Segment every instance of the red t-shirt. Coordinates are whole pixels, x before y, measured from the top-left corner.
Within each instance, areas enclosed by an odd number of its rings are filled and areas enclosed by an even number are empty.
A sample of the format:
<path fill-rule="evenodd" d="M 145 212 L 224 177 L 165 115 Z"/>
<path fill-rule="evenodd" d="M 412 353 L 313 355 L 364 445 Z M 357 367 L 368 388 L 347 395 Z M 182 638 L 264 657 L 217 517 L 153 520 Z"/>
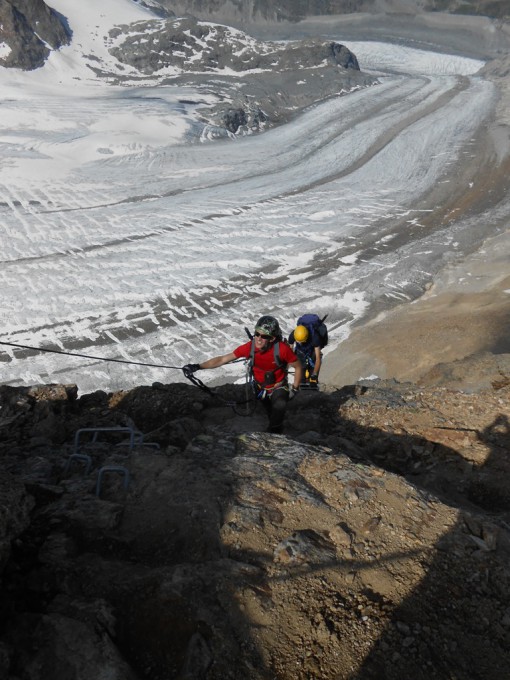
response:
<path fill-rule="evenodd" d="M 278 367 L 274 357 L 274 345 L 265 352 L 261 352 L 255 349 L 253 371 L 253 375 L 256 382 L 263 384 L 266 372 L 274 371 L 275 376 L 274 383 L 280 382 L 285 378 L 286 372 L 284 368 Z M 287 343 L 280 342 L 279 354 L 281 363 L 288 364 L 298 361 L 298 357 Z M 251 353 L 252 341 L 248 342 L 236 348 L 233 352 L 237 358 L 249 358 Z"/>

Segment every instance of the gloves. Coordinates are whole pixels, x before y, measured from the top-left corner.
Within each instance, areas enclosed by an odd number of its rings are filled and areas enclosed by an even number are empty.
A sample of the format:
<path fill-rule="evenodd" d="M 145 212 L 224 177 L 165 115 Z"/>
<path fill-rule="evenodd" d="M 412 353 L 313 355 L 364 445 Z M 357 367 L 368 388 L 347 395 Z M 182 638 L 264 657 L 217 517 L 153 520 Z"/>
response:
<path fill-rule="evenodd" d="M 188 364 L 182 367 L 182 368 L 184 375 L 188 378 L 195 372 L 201 369 L 199 364 Z"/>
<path fill-rule="evenodd" d="M 315 383 L 319 382 L 318 381 L 318 375 L 314 373 L 313 372 L 310 376 L 310 382 Z"/>
<path fill-rule="evenodd" d="M 297 394 L 299 390 L 299 388 L 296 388 L 292 386 L 289 391 L 289 401 L 293 399 Z"/>

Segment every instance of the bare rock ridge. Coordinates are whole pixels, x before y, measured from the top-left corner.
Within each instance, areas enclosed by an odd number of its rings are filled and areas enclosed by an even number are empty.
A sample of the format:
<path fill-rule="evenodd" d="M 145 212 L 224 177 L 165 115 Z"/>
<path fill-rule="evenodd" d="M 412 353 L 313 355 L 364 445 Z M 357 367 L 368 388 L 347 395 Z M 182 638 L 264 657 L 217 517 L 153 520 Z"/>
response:
<path fill-rule="evenodd" d="M 0 0 L 0 41 L 4 46 L 3 56 L 0 60 L 0 66 L 18 68 L 29 70 L 41 67 L 52 49 L 56 49 L 70 42 L 71 35 L 62 18 L 42 0 Z M 5 47 L 9 48 L 6 55 Z"/>
<path fill-rule="evenodd" d="M 370 86 L 378 82 L 378 78 L 361 72 L 356 56 L 342 44 L 330 40 L 306 39 L 286 44 L 256 40 L 244 33 L 226 26 L 201 22 L 192 17 L 165 21 L 163 25 L 155 26 L 146 34 L 146 22 L 131 27 L 131 33 L 112 53 L 121 63 L 130 65 L 140 73 L 152 76 L 168 69 L 174 69 L 177 75 L 168 76 L 169 83 L 211 88 L 217 95 L 219 103 L 202 108 L 203 120 L 231 134 L 241 134 L 253 132 L 284 122 L 297 111 L 320 100 L 346 93 L 356 88 Z"/>
<path fill-rule="evenodd" d="M 255 70 L 282 71 L 299 68 L 306 69 L 320 66 L 325 60 L 346 69 L 360 70 L 356 57 L 344 46 L 330 41 L 316 40 L 298 41 L 287 46 L 274 43 L 264 43 L 250 38 L 241 32 L 226 26 L 203 23 L 192 17 L 166 21 L 159 30 L 153 27 L 148 35 L 145 31 L 145 23 L 135 25 L 120 47 L 111 49 L 112 54 L 122 62 L 135 67 L 142 73 L 151 74 L 173 65 L 183 72 L 199 72 L 229 69 L 244 73 Z"/>
<path fill-rule="evenodd" d="M 100 392 L 78 396 L 75 386 L 0 387 L 0 599 L 3 615 L 0 631 L 0 677 L 10 680 L 80 680 L 106 676 L 120 680 L 222 679 L 417 679 L 502 680 L 510 666 L 510 388 L 509 360 L 479 378 L 482 390 L 465 393 L 437 385 L 437 375 L 429 387 L 379 380 L 313 393 L 302 392 L 289 405 L 284 436 L 265 434 L 266 418 L 257 402 L 246 404 L 243 386 L 217 387 L 214 397 L 188 384 L 157 384 L 111 394 Z M 121 428 L 144 432 L 131 449 L 126 443 L 126 432 L 100 430 L 94 443 L 84 431 L 76 449 L 76 432 L 81 428 Z"/>

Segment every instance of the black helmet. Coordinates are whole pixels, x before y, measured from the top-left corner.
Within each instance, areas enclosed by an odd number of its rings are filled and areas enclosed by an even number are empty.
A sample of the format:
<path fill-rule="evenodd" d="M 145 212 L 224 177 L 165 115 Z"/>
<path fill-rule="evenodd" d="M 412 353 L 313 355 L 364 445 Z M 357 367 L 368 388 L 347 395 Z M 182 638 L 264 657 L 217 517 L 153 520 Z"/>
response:
<path fill-rule="evenodd" d="M 262 316 L 257 322 L 255 326 L 255 330 L 265 335 L 270 336 L 274 338 L 279 338 L 281 335 L 281 330 L 277 319 L 271 316 Z"/>

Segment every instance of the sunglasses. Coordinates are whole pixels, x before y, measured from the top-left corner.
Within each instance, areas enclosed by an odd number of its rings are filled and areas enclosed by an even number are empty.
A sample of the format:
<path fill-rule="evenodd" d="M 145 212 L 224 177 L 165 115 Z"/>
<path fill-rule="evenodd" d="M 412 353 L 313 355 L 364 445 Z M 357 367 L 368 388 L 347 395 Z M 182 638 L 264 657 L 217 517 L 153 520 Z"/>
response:
<path fill-rule="evenodd" d="M 263 334 L 257 331 L 254 333 L 255 337 L 259 337 L 262 339 L 267 340 L 271 340 L 272 338 L 272 336 Z"/>

